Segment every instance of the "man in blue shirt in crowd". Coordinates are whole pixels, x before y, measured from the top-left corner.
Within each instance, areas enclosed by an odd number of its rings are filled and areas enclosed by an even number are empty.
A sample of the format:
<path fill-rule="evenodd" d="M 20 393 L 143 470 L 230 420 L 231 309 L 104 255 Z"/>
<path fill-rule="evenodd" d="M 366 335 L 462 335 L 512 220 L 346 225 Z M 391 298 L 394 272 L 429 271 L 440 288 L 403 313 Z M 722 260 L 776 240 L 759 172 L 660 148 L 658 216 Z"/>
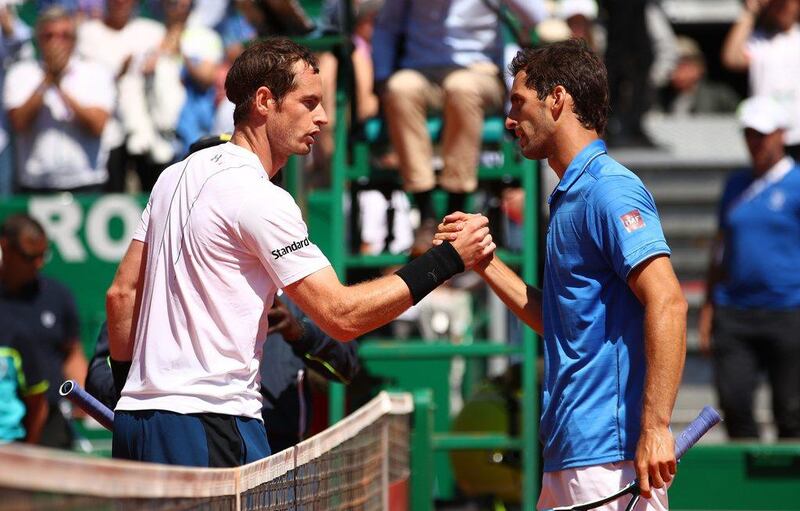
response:
<path fill-rule="evenodd" d="M 754 392 L 758 385 L 760 369 L 766 369 L 772 389 L 772 405 L 779 438 L 800 438 L 800 281 L 800 167 L 784 150 L 784 132 L 790 120 L 785 108 L 771 97 L 752 97 L 741 104 L 739 115 L 752 163 L 752 168 L 734 172 L 727 181 L 719 208 L 719 227 L 707 280 L 707 297 L 700 316 L 701 349 L 713 356 L 716 373 L 716 385 L 729 437 L 738 439 L 759 438 L 759 431 L 753 413 Z"/>
<path fill-rule="evenodd" d="M 528 286 L 496 256 L 476 269 L 504 302 L 527 324 L 543 335 L 545 364 L 540 435 L 543 443 L 544 473 L 538 508 L 568 506 L 609 495 L 637 476 L 644 498 L 635 509 L 667 510 L 666 486 L 675 474 L 674 438 L 668 427 L 684 364 L 687 305 L 669 259 L 670 250 L 665 241 L 653 198 L 634 174 L 610 157 L 602 140 L 609 110 L 606 68 L 584 43 L 574 40 L 519 52 L 509 68 L 514 78 L 506 127 L 514 131 L 525 158 L 547 159 L 561 180 L 551 195 L 543 290 Z M 454 239 L 467 215 L 454 212 L 440 225 L 437 240 Z"/>

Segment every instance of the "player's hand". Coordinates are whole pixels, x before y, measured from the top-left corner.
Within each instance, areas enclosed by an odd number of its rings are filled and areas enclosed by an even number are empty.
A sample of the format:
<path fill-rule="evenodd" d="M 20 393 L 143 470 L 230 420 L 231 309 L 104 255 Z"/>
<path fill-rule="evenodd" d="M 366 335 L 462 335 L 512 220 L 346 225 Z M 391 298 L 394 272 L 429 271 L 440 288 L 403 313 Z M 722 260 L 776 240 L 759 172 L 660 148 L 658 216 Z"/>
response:
<path fill-rule="evenodd" d="M 483 260 L 492 255 L 496 247 L 488 228 L 488 219 L 482 215 L 473 215 L 464 221 L 461 229 L 458 234 L 456 239 L 450 242 L 459 254 L 464 264 L 466 270 L 472 269 Z"/>
<path fill-rule="evenodd" d="M 433 244 L 435 245 L 439 245 L 444 241 L 450 241 L 451 243 L 457 239 L 459 234 L 463 229 L 470 218 L 477 215 L 468 214 L 458 211 L 457 212 L 451 213 L 444 217 L 443 221 L 437 226 L 437 232 L 434 237 Z"/>
<path fill-rule="evenodd" d="M 701 353 L 706 356 L 710 356 L 712 348 L 712 327 L 713 323 L 714 307 L 712 303 L 708 302 L 701 307 L 699 314 L 698 323 L 699 345 Z"/>
<path fill-rule="evenodd" d="M 303 329 L 301 324 L 284 303 L 276 296 L 274 299 L 272 307 L 268 312 L 268 334 L 276 333 L 281 334 L 286 341 L 293 342 L 299 339 L 303 333 Z"/>
<path fill-rule="evenodd" d="M 637 447 L 635 459 L 635 468 L 641 492 L 643 498 L 650 499 L 652 488 L 661 488 L 671 481 L 676 472 L 675 445 L 674 437 L 666 426 L 659 426 L 655 427 L 643 427 Z"/>

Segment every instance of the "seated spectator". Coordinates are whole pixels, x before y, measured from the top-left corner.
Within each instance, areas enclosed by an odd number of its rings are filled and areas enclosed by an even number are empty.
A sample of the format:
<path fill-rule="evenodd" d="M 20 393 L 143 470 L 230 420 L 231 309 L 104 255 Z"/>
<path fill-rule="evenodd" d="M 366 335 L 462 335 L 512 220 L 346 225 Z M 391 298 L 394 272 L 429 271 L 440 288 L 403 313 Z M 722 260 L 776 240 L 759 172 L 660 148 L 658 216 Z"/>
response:
<path fill-rule="evenodd" d="M 624 147 L 655 147 L 654 143 L 643 129 L 642 120 L 645 113 L 652 108 L 658 89 L 666 85 L 677 60 L 677 51 L 674 32 L 668 19 L 659 2 L 647 0 L 606 0 L 603 4 L 606 11 L 607 39 L 605 58 L 608 73 L 611 113 L 606 134 L 609 146 Z"/>
<path fill-rule="evenodd" d="M 157 178 L 165 164 L 154 160 L 150 143 L 154 139 L 147 135 L 153 124 L 138 122 L 149 116 L 144 98 L 145 93 L 141 85 L 142 68 L 147 57 L 155 53 L 164 38 L 165 30 L 163 25 L 153 20 L 135 16 L 136 0 L 107 0 L 103 19 L 89 19 L 80 25 L 78 33 L 77 53 L 85 58 L 102 64 L 116 81 L 116 87 L 108 90 L 117 90 L 120 101 L 116 104 L 106 137 L 106 142 L 109 148 L 108 167 L 109 178 L 105 190 L 113 192 L 125 191 L 126 176 L 130 166 L 136 172 L 144 189 Z M 138 76 L 139 80 L 122 80 L 126 76 Z"/>
<path fill-rule="evenodd" d="M 45 379 L 52 383 L 47 391 L 47 399 L 49 412 L 41 434 L 40 445 L 68 449 L 72 447 L 73 435 L 67 418 L 63 415 L 59 406 L 61 399 L 58 393 L 59 384 L 66 379 L 73 379 L 82 385 L 87 371 L 87 364 L 79 338 L 78 317 L 74 299 L 70 291 L 57 281 L 39 274 L 46 260 L 48 249 L 48 240 L 40 224 L 28 215 L 17 214 L 7 218 L 0 229 L 0 246 L 4 255 L 3 265 L 0 274 L 0 314 L 4 332 L 15 332 L 17 340 L 39 356 L 38 361 Z"/>
<path fill-rule="evenodd" d="M 596 22 L 598 17 L 599 9 L 596 0 L 560 0 L 558 7 L 558 17 L 566 23 L 570 30 L 571 36 L 577 38 L 585 40 L 589 46 L 597 53 L 602 55 L 605 49 L 605 33 Z"/>
<path fill-rule="evenodd" d="M 65 9 L 75 16 L 80 21 L 87 19 L 94 19 L 101 18 L 103 14 L 105 6 L 105 0 L 36 0 L 37 12 L 41 12 L 53 6 L 59 6 Z"/>
<path fill-rule="evenodd" d="M 187 21 L 191 12 L 192 0 L 162 0 L 159 13 L 163 16 L 166 32 L 158 48 L 146 57 L 140 67 L 140 73 L 127 73 L 120 81 L 121 91 L 131 91 L 136 98 L 140 98 L 141 105 L 132 105 L 128 94 L 125 103 L 120 105 L 121 112 L 128 125 L 137 128 L 129 135 L 127 147 L 130 151 L 135 147 L 142 149 L 149 148 L 149 158 L 155 165 L 151 168 L 157 172 L 141 177 L 143 190 L 149 191 L 165 166 L 186 155 L 191 143 L 212 133 L 216 100 L 216 83 L 223 56 L 222 40 L 215 31 L 200 24 L 190 26 Z"/>
<path fill-rule="evenodd" d="M 33 46 L 29 44 L 31 37 L 31 29 L 16 16 L 13 6 L 8 4 L 0 5 L 0 28 L 2 32 L 2 38 L 0 38 L 0 97 L 2 97 L 2 88 L 5 77 L 6 71 L 11 65 L 24 58 L 33 58 Z M 0 110 L 0 198 L 9 197 L 14 191 L 14 173 L 15 165 L 12 148 L 12 135 L 9 131 L 9 126 L 7 116 L 4 110 Z"/>
<path fill-rule="evenodd" d="M 671 74 L 668 87 L 662 90 L 661 106 L 664 112 L 674 115 L 733 113 L 738 105 L 740 100 L 735 91 L 730 87 L 724 84 L 711 82 L 707 79 L 705 59 L 699 47 L 695 41 L 685 36 L 677 37 L 678 57 L 678 62 Z"/>
<path fill-rule="evenodd" d="M 223 46 L 221 37 L 213 30 L 201 25 L 187 26 L 186 22 L 191 11 L 192 0 L 164 0 L 163 4 L 168 33 L 162 46 L 162 52 L 170 52 L 181 59 L 183 66 L 181 73 L 182 82 L 185 89 L 185 100 L 175 129 L 180 142 L 178 157 L 187 154 L 191 143 L 212 133 L 215 110 L 216 92 L 214 87 L 218 69 L 223 60 Z"/>
<path fill-rule="evenodd" d="M 108 176 L 106 169 L 108 150 L 101 137 L 114 104 L 113 80 L 101 66 L 80 59 L 75 56 L 75 20 L 64 8 L 54 7 L 42 12 L 36 22 L 36 38 L 40 51 L 40 60 L 20 62 L 11 67 L 6 77 L 3 101 L 12 126 L 15 131 L 18 180 L 24 193 L 42 193 L 58 191 L 100 191 Z"/>
<path fill-rule="evenodd" d="M 749 72 L 750 94 L 754 96 L 770 96 L 781 103 L 790 114 L 790 124 L 785 133 L 786 152 L 800 161 L 800 50 L 800 23 L 800 0 L 746 0 L 745 7 L 728 34 L 722 49 L 722 62 L 729 70 Z"/>
<path fill-rule="evenodd" d="M 465 210 L 466 195 L 477 189 L 477 172 L 485 112 L 502 110 L 505 91 L 502 79 L 502 41 L 498 11 L 483 0 L 407 0 L 385 2 L 377 19 L 373 40 L 376 90 L 380 92 L 391 142 L 397 154 L 404 189 L 413 194 L 421 219 L 411 254 L 420 254 L 430 246 L 437 222 L 430 195 L 437 183 L 433 166 L 433 146 L 426 127 L 426 118 L 429 110 L 442 112 L 444 120 L 442 142 L 443 169 L 438 184 L 449 193 L 448 211 Z M 502 2 L 519 14 L 526 25 L 533 26 L 540 15 L 537 2 L 510 0 Z"/>
<path fill-rule="evenodd" d="M 224 85 L 228 70 L 237 57 L 244 51 L 245 44 L 256 37 L 256 31 L 236 6 L 241 2 L 233 0 L 228 5 L 225 15 L 216 28 L 221 37 L 224 50 L 224 63 L 218 68 L 216 82 L 216 105 L 226 100 Z"/>

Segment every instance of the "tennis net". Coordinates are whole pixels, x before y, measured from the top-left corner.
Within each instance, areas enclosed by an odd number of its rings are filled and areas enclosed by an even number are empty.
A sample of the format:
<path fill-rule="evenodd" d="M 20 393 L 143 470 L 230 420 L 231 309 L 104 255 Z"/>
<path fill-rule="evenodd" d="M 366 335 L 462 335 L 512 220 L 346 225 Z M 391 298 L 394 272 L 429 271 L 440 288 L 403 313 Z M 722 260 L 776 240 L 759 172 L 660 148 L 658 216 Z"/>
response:
<path fill-rule="evenodd" d="M 273 510 L 392 510 L 391 502 L 404 502 L 409 472 L 409 418 L 413 405 L 410 395 L 383 393 L 335 425 L 296 446 L 259 461 L 241 467 L 226 469 L 186 468 L 118 460 L 91 458 L 71 453 L 17 444 L 0 446 L 0 508 L 4 510 L 204 510 L 208 511 Z"/>

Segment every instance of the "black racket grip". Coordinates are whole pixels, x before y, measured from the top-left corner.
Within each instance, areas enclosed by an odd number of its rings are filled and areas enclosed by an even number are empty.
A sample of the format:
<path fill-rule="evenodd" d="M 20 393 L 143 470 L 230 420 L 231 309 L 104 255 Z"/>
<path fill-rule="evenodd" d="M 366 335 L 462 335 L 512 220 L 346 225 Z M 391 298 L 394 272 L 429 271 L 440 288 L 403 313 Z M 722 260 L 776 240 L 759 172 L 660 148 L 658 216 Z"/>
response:
<path fill-rule="evenodd" d="M 680 459 L 686 452 L 690 448 L 707 432 L 713 427 L 721 421 L 721 417 L 717 411 L 711 406 L 705 406 L 698 415 L 681 433 L 676 441 L 676 459 Z"/>
<path fill-rule="evenodd" d="M 59 394 L 66 398 L 79 407 L 96 420 L 104 427 L 110 431 L 113 431 L 114 413 L 85 390 L 74 380 L 65 380 L 59 389 Z"/>

